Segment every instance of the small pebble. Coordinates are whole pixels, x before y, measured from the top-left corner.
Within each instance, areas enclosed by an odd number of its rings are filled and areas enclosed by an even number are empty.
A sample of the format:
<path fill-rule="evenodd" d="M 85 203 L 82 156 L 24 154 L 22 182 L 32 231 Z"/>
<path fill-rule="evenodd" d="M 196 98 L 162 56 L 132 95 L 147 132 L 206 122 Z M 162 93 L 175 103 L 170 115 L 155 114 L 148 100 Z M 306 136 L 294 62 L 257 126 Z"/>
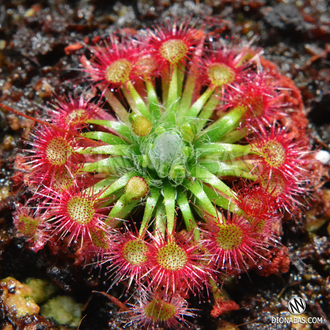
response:
<path fill-rule="evenodd" d="M 0 188 L 0 201 L 1 201 L 10 196 L 11 195 L 10 188 L 11 187 L 5 186 L 4 186 Z"/>
<path fill-rule="evenodd" d="M 11 135 L 6 135 L 3 140 L 3 146 L 4 150 L 10 150 L 14 148 L 15 146 L 15 141 L 13 136 Z"/>
<path fill-rule="evenodd" d="M 8 118 L 9 125 L 12 130 L 16 131 L 20 129 L 21 127 L 19 118 L 15 115 L 13 114 L 9 114 L 7 118 Z"/>
<path fill-rule="evenodd" d="M 6 45 L 6 41 L 4 40 L 0 40 L 0 50 L 1 50 L 5 49 Z"/>
<path fill-rule="evenodd" d="M 315 156 L 315 159 L 326 165 L 329 164 L 330 160 L 330 153 L 328 151 L 324 150 L 321 150 L 317 152 Z"/>

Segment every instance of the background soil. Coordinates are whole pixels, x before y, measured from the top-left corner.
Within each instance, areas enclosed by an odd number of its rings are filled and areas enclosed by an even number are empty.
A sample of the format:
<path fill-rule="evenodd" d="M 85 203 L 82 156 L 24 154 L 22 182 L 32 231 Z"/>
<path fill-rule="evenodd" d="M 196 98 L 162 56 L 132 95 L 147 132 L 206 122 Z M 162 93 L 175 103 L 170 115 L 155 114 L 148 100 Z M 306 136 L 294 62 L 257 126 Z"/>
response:
<path fill-rule="evenodd" d="M 329 150 L 330 144 L 330 9 L 327 0 L 245 1 L 235 0 L 181 1 L 159 0 L 111 1 L 93 0 L 67 1 L 61 0 L 35 1 L 1 0 L 0 5 L 0 101 L 30 116 L 42 117 L 43 111 L 40 106 L 50 101 L 54 93 L 60 95 L 76 89 L 83 89 L 87 86 L 79 78 L 79 57 L 86 50 L 75 47 L 76 43 L 86 43 L 99 36 L 106 36 L 119 30 L 127 34 L 166 21 L 190 19 L 193 24 L 237 44 L 254 39 L 253 46 L 264 50 L 264 57 L 277 64 L 281 73 L 293 79 L 301 92 L 310 123 L 309 131 L 314 148 Z M 330 313 L 330 245 L 329 241 L 330 195 L 327 182 L 328 167 L 324 166 L 320 174 L 324 187 L 319 187 L 309 202 L 309 209 L 284 224 L 282 242 L 290 251 L 291 266 L 289 272 L 278 276 L 262 277 L 255 273 L 250 273 L 232 281 L 226 288 L 231 298 L 239 304 L 239 310 L 214 319 L 210 316 L 211 304 L 191 298 L 192 307 L 200 309 L 198 318 L 189 321 L 198 329 L 224 329 L 224 320 L 244 329 L 290 329 L 291 325 L 271 325 L 271 318 L 287 314 L 286 302 L 295 294 L 304 298 L 308 305 L 306 315 L 326 318 Z M 12 224 L 12 214 L 15 201 L 24 202 L 25 191 L 12 186 L 13 164 L 16 156 L 25 146 L 24 142 L 34 123 L 2 110 L 0 114 L 0 226 L 0 278 L 12 276 L 21 281 L 30 276 L 51 279 L 64 294 L 68 294 L 84 304 L 89 300 L 79 329 L 121 329 L 125 323 L 125 315 L 118 313 L 118 308 L 105 297 L 90 292 L 94 290 L 106 291 L 108 286 L 98 272 L 93 273 L 74 264 L 73 255 L 61 253 L 55 257 L 48 249 L 35 253 L 27 250 L 23 239 L 16 237 Z M 41 319 L 35 329 L 47 329 L 52 326 Z M 118 298 L 123 292 L 122 286 L 110 291 Z M 324 325 L 315 325 L 315 329 L 330 329 L 329 318 Z M 26 322 L 13 321 L 19 329 L 25 329 Z M 9 318 L 3 311 L 0 315 L 0 324 Z"/>

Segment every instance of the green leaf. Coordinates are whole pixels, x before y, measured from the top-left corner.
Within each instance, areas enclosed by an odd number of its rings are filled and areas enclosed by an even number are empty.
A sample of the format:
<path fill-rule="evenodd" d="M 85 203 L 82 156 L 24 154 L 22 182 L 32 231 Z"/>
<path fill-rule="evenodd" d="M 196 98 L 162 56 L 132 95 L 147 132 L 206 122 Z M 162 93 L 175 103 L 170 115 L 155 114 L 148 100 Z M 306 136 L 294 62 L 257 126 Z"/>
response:
<path fill-rule="evenodd" d="M 199 142 L 195 144 L 195 148 L 197 148 L 197 153 L 202 157 L 208 155 L 218 154 L 218 160 L 223 161 L 251 154 L 251 147 L 248 143 L 248 145 L 241 145 L 225 143 L 205 143 Z"/>
<path fill-rule="evenodd" d="M 131 137 L 131 131 L 129 127 L 117 121 L 104 120 L 100 120 L 93 119 L 89 120 L 88 119 L 87 123 L 108 127 L 114 130 L 124 137 L 129 141 L 130 141 Z"/>
<path fill-rule="evenodd" d="M 113 228 L 119 226 L 124 221 L 121 219 L 125 219 L 128 215 L 136 206 L 139 202 L 140 201 L 132 201 L 126 204 L 125 199 L 125 195 L 123 195 L 116 203 L 109 214 L 107 219 L 106 219 L 105 223 Z"/>
<path fill-rule="evenodd" d="M 136 107 L 140 114 L 146 118 L 150 121 L 152 121 L 151 115 L 145 103 L 138 92 L 136 90 L 132 83 L 129 81 L 128 83 L 127 81 L 126 88 L 122 87 L 123 90 L 126 90 L 127 87 L 127 93 L 129 93 L 132 98 L 135 102 Z"/>
<path fill-rule="evenodd" d="M 102 207 L 106 207 L 112 204 L 112 205 L 125 193 L 124 188 L 123 188 L 114 192 L 112 195 L 105 198 L 105 202 L 101 205 L 100 204 L 101 209 Z"/>
<path fill-rule="evenodd" d="M 85 189 L 86 193 L 90 193 L 97 194 L 102 190 L 104 190 L 106 187 L 111 186 L 116 179 L 116 178 L 111 176 L 111 177 L 106 178 L 98 182 L 92 186 Z M 103 198 L 104 197 L 102 193 L 102 197 L 100 195 L 100 198 Z"/>
<path fill-rule="evenodd" d="M 217 142 L 223 137 L 230 132 L 236 129 L 239 125 L 245 112 L 244 108 L 239 107 L 232 110 L 222 118 L 218 120 L 203 131 L 199 135 L 197 141 L 204 141 Z"/>
<path fill-rule="evenodd" d="M 166 212 L 167 220 L 167 227 L 169 235 L 172 235 L 174 230 L 175 220 L 175 209 L 176 193 L 176 189 L 169 183 L 165 183 L 163 188 L 164 202 Z"/>
<path fill-rule="evenodd" d="M 103 198 L 113 194 L 115 192 L 125 187 L 130 178 L 138 174 L 136 173 L 138 172 L 130 172 L 125 174 L 118 179 L 114 181 L 112 177 L 111 179 L 115 182 L 110 183 L 112 184 L 106 184 L 108 183 L 110 178 L 108 178 L 97 183 L 94 187 L 101 187 L 105 188 L 107 186 L 109 187 L 101 194 L 100 198 Z"/>
<path fill-rule="evenodd" d="M 148 97 L 149 103 L 149 110 L 151 114 L 152 116 L 153 114 L 154 119 L 159 119 L 161 114 L 160 111 L 160 106 L 155 88 L 150 78 L 146 76 L 145 78 L 144 78 L 147 90 Z"/>
<path fill-rule="evenodd" d="M 147 229 L 148 225 L 156 206 L 158 199 L 159 201 L 160 193 L 160 189 L 150 188 L 150 196 L 148 196 L 146 201 L 144 213 L 142 221 L 139 232 L 140 237 L 144 237 L 144 235 Z"/>
<path fill-rule="evenodd" d="M 189 231 L 193 230 L 194 237 L 196 241 L 199 241 L 200 237 L 200 233 L 197 227 L 197 225 L 191 210 L 190 205 L 185 192 L 181 190 L 178 193 L 177 202 L 180 208 L 186 227 L 187 231 Z"/>
<path fill-rule="evenodd" d="M 84 164 L 82 170 L 88 172 L 97 172 L 114 173 L 118 173 L 119 170 L 125 170 L 127 173 L 127 169 L 132 168 L 134 168 L 133 167 L 132 163 L 128 160 L 122 157 L 108 157 L 108 158 L 98 161 L 92 163 L 88 163 Z"/>
<path fill-rule="evenodd" d="M 193 176 L 202 181 L 211 185 L 225 194 L 230 197 L 234 197 L 233 191 L 223 182 L 216 176 L 209 171 L 204 167 L 200 166 L 195 166 L 197 167 L 193 168 L 191 172 Z"/>
<path fill-rule="evenodd" d="M 198 120 L 196 120 L 196 127 L 198 131 L 202 130 L 202 129 L 207 122 L 210 118 L 214 112 L 214 111 L 219 104 L 221 99 L 219 95 L 217 95 L 213 94 L 209 99 L 202 110 L 199 114 L 198 116 Z"/>
<path fill-rule="evenodd" d="M 196 70 L 192 70 L 195 72 L 189 74 L 185 85 L 182 97 L 180 101 L 180 106 L 179 104 L 177 115 L 179 119 L 180 124 L 188 111 L 191 105 L 193 95 L 195 87 L 197 76 L 198 74 L 197 65 L 193 68 Z"/>
<path fill-rule="evenodd" d="M 249 170 L 248 164 L 242 161 L 236 165 L 232 162 L 229 164 L 210 159 L 205 159 L 207 160 L 201 160 L 199 161 L 200 165 L 204 167 L 212 173 L 219 177 L 231 176 L 244 178 L 248 179 L 253 180 L 253 181 L 257 179 L 257 176 L 250 173 Z"/>
<path fill-rule="evenodd" d="M 234 203 L 230 203 L 230 201 L 226 198 L 220 195 L 220 194 L 210 187 L 204 184 L 203 187 L 204 190 L 207 195 L 212 202 L 224 209 L 228 210 L 230 205 L 230 211 L 234 212 L 235 210 L 239 210 L 238 209 Z"/>
<path fill-rule="evenodd" d="M 166 229 L 166 213 L 164 205 L 161 203 L 159 203 L 156 209 L 156 213 L 154 225 L 155 225 L 155 232 L 154 234 L 156 238 L 158 236 L 156 235 L 161 235 L 164 237 L 165 237 Z"/>
<path fill-rule="evenodd" d="M 172 72 L 171 78 L 169 84 L 169 88 L 167 102 L 166 122 L 168 122 L 172 124 L 175 123 L 176 118 L 176 114 L 178 106 L 178 76 L 177 71 L 178 73 L 178 68 L 176 64 L 170 66 L 171 74 Z"/>
<path fill-rule="evenodd" d="M 109 91 L 105 93 L 105 97 L 106 97 L 108 102 L 111 106 L 114 111 L 120 120 L 126 124 L 130 123 L 129 122 L 129 118 L 128 117 L 129 115 L 126 109 L 111 91 Z"/>
<path fill-rule="evenodd" d="M 177 77 L 177 98 L 179 101 L 182 95 L 182 91 L 185 74 L 185 65 L 187 64 L 179 62 L 178 64 Z"/>
<path fill-rule="evenodd" d="M 204 106 L 207 101 L 211 96 L 215 89 L 215 87 L 213 86 L 209 86 L 207 90 L 199 97 L 191 107 L 186 115 L 186 117 L 190 117 L 194 118 L 195 117 L 199 114 L 201 110 Z"/>
<path fill-rule="evenodd" d="M 228 143 L 234 143 L 241 140 L 247 136 L 248 135 L 248 131 L 246 127 L 242 128 L 238 129 L 240 130 L 235 130 L 227 134 L 220 139 L 219 138 L 219 142 Z"/>
<path fill-rule="evenodd" d="M 97 140 L 101 140 L 101 141 L 112 145 L 123 144 L 127 144 L 127 142 L 122 139 L 121 138 L 110 133 L 103 132 L 99 131 L 94 131 L 96 132 L 90 132 L 82 133 L 81 135 L 87 138 Z"/>
<path fill-rule="evenodd" d="M 182 124 L 186 114 L 191 106 L 193 94 L 199 93 L 199 89 L 196 89 L 196 81 L 199 74 L 199 67 L 197 63 L 202 55 L 204 48 L 204 42 L 205 36 L 201 36 L 192 58 L 186 80 L 183 92 L 177 114 L 178 119 L 178 123 Z"/>
<path fill-rule="evenodd" d="M 131 146 L 123 145 L 106 145 L 102 146 L 96 147 L 81 148 L 75 151 L 80 154 L 104 154 L 109 155 L 124 156 L 128 157 L 131 153 L 130 148 L 131 150 Z"/>
<path fill-rule="evenodd" d="M 192 182 L 187 179 L 183 181 L 183 186 L 190 190 L 193 195 L 198 199 L 201 204 L 203 208 L 203 211 L 207 212 L 210 216 L 216 217 L 217 213 L 215 208 L 206 194 L 203 189 L 203 188 L 199 182 L 197 181 Z"/>
<path fill-rule="evenodd" d="M 170 78 L 169 68 L 166 66 L 162 68 L 161 75 L 161 84 L 163 105 L 166 109 L 167 105 L 168 93 L 169 90 Z"/>

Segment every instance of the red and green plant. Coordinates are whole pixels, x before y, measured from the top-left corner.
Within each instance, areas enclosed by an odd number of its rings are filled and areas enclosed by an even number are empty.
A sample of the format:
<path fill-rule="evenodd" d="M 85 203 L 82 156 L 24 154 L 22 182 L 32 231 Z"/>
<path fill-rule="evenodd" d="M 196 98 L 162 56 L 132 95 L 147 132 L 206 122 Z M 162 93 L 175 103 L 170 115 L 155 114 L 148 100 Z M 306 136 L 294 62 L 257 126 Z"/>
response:
<path fill-rule="evenodd" d="M 144 30 L 132 38 L 116 35 L 88 47 L 90 55 L 81 57 L 83 79 L 90 81 L 93 97 L 86 97 L 87 93 L 56 100 L 49 112 L 47 122 L 39 126 L 32 135 L 31 147 L 24 158 L 24 181 L 33 196 L 16 212 L 15 223 L 17 230 L 27 237 L 32 249 L 38 250 L 44 245 L 64 238 L 69 246 L 76 243 L 86 257 L 97 261 L 96 265 L 111 271 L 109 285 L 128 280 L 128 290 L 136 290 L 137 302 L 131 309 L 132 321 L 144 326 L 167 325 L 173 328 L 187 316 L 194 316 L 185 299 L 191 294 L 213 295 L 219 306 L 217 283 L 227 276 L 232 276 L 266 264 L 270 248 L 281 245 L 276 238 L 278 225 L 287 210 L 294 215 L 301 207 L 310 180 L 306 155 L 310 150 L 307 138 L 293 138 L 291 127 L 284 126 L 290 103 L 283 101 L 286 90 L 271 72 L 263 69 L 260 52 L 248 46 L 231 47 L 186 24 Z"/>

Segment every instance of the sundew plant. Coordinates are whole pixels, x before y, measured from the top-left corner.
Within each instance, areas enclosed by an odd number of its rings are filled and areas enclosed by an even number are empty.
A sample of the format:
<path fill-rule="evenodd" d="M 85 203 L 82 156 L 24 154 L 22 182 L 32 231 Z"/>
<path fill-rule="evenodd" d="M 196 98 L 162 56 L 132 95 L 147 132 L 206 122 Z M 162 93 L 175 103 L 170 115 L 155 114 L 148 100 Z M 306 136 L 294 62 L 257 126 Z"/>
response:
<path fill-rule="evenodd" d="M 295 214 L 302 208 L 308 182 L 307 154 L 311 150 L 304 132 L 295 138 L 290 126 L 284 126 L 291 104 L 282 96 L 288 92 L 271 72 L 263 68 L 260 51 L 247 44 L 233 47 L 217 39 L 211 39 L 203 32 L 186 23 L 154 27 L 130 37 L 116 34 L 86 47 L 86 55 L 81 57 L 81 79 L 90 86 L 84 93 L 58 97 L 48 109 L 44 124 L 40 124 L 31 135 L 30 146 L 16 166 L 24 172 L 23 179 L 31 197 L 17 209 L 14 221 L 17 231 L 26 237 L 32 250 L 38 251 L 48 244 L 58 244 L 79 248 L 87 262 L 109 273 L 109 287 L 124 281 L 133 296 L 126 321 L 146 327 L 160 326 L 176 327 L 198 313 L 190 308 L 186 298 L 193 294 L 208 300 L 214 295 L 215 304 L 221 308 L 220 287 L 224 279 L 254 269 L 271 268 L 270 252 L 280 245 L 277 233 L 284 213 Z"/>

